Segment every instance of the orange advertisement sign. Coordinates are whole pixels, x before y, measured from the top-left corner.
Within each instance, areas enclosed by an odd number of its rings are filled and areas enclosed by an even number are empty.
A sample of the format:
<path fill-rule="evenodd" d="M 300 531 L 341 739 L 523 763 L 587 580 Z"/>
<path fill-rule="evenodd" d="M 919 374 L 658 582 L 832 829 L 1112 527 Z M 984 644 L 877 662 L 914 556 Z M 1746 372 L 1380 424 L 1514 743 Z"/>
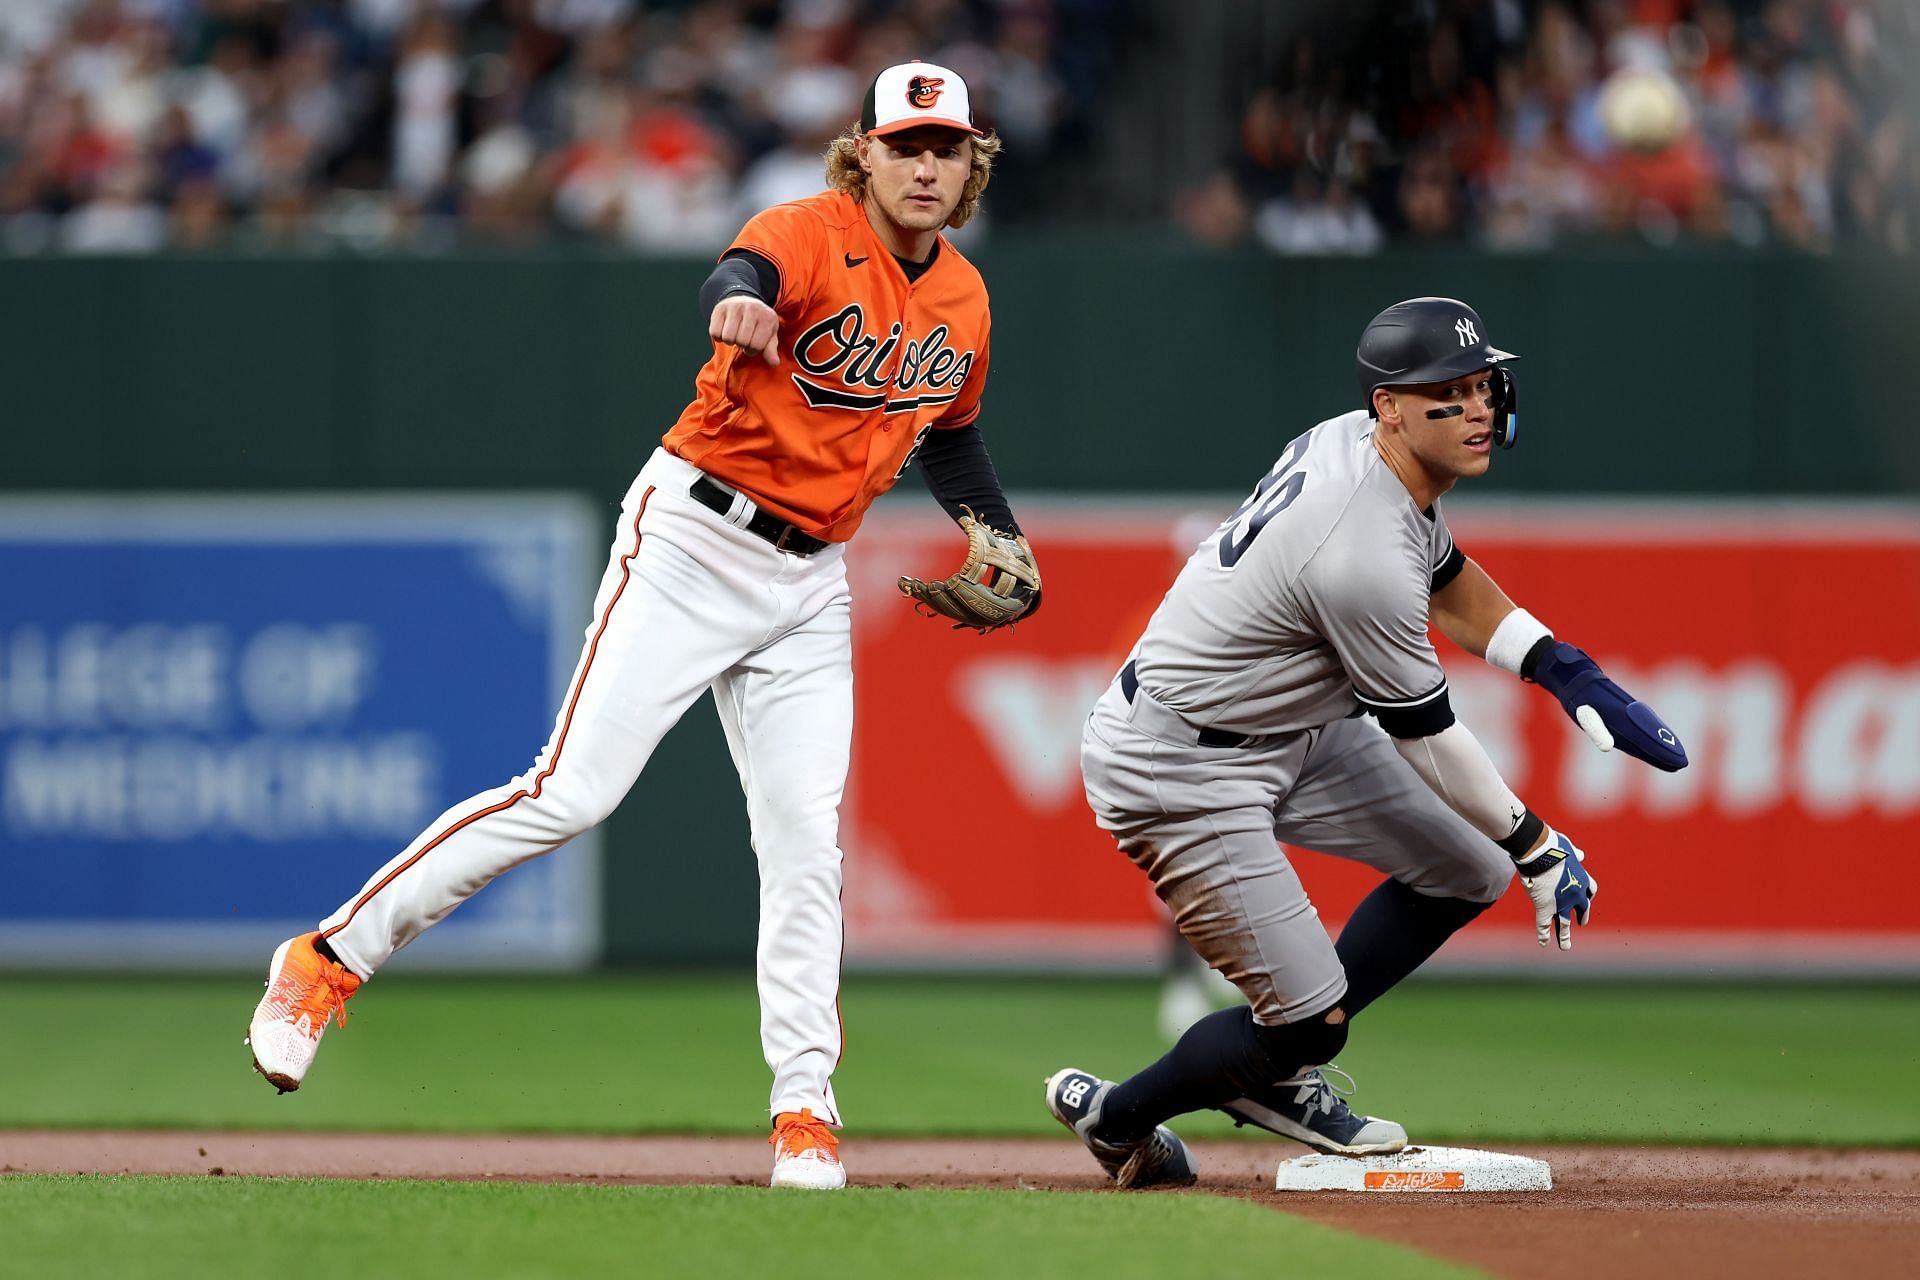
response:
<path fill-rule="evenodd" d="M 1590 746 L 1550 696 L 1441 642 L 1456 706 L 1520 796 L 1587 850 L 1600 888 L 1592 927 L 1577 933 L 1573 963 L 1617 967 L 1920 967 L 1920 925 L 1899 895 L 1863 893 L 1855 861 L 1920 849 L 1920 511 L 1799 505 L 1468 504 L 1448 509 L 1458 543 L 1524 605 L 1661 713 L 1687 743 L 1693 766 L 1673 776 Z M 891 585 L 899 573 L 938 574 L 958 561 L 960 535 L 937 511 L 877 510 L 849 554 L 856 595 L 856 728 L 853 769 L 843 814 L 850 958 L 974 962 L 1146 962 L 1165 952 L 1166 928 L 1146 882 L 1096 826 L 1080 792 L 1079 727 L 1192 548 L 1234 504 L 1021 503 L 1045 576 L 1044 610 L 1016 630 L 980 637 L 913 614 Z M 1469 963 L 1537 960 L 1525 896 L 1515 890 L 1449 946 L 1441 959 Z M 1304 851 L 1295 864 L 1333 928 L 1375 881 L 1368 869 Z"/>

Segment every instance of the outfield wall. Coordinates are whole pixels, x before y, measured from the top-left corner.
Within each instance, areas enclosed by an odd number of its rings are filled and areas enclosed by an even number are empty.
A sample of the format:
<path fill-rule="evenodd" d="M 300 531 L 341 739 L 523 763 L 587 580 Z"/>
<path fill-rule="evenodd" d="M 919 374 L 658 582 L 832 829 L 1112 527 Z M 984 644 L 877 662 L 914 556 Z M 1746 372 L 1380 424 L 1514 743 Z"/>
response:
<path fill-rule="evenodd" d="M 341 496 L 11 499 L 0 505 L 0 568 L 10 585 L 0 640 L 0 965 L 237 965 L 332 907 L 444 809 L 527 768 L 544 737 L 577 652 L 604 530 L 567 498 Z M 1920 972 L 1920 931 L 1900 894 L 1861 891 L 1859 852 L 1920 847 L 1920 504 L 1486 500 L 1449 501 L 1455 539 L 1517 597 L 1661 711 L 1690 748 L 1692 767 L 1672 776 L 1593 749 L 1551 699 L 1441 642 L 1456 705 L 1519 793 L 1594 855 L 1598 923 L 1558 965 L 1608 971 Z M 1047 608 L 1032 624 L 983 638 L 917 617 L 892 583 L 950 562 L 958 535 L 928 503 L 890 500 L 872 515 L 848 557 L 855 598 L 856 738 L 844 816 L 848 963 L 858 967 L 1140 968 L 1158 962 L 1168 933 L 1144 881 L 1095 827 L 1079 790 L 1079 726 L 1186 557 L 1235 498 L 1020 496 L 1017 504 L 1047 573 Z M 620 940 L 697 937 L 704 946 L 648 959 L 735 961 L 734 939 L 752 939 L 754 893 L 738 784 L 703 700 L 669 739 L 601 841 L 598 834 L 502 879 L 403 956 L 406 966 L 553 967 L 629 958 Z M 1514 893 L 1447 949 L 1450 967 L 1525 971 L 1539 961 L 1524 896 Z M 1302 853 L 1295 865 L 1332 926 L 1377 878 L 1363 867 Z"/>
<path fill-rule="evenodd" d="M 1378 306 L 1415 292 L 1453 293 L 1475 300 L 1497 342 L 1521 353 L 1524 444 L 1501 458 L 1474 495 L 1846 495 L 1899 499 L 1920 492 L 1920 437 L 1884 396 L 1920 339 L 1920 264 L 1911 259 L 1587 251 L 1500 259 L 1463 251 L 1401 252 L 1358 261 L 1307 261 L 1201 251 L 1146 240 L 1000 241 L 976 254 L 994 291 L 996 339 L 984 421 L 1001 473 L 1027 506 L 1039 492 L 1215 495 L 1190 504 L 1202 513 L 1227 508 L 1301 426 L 1349 404 L 1353 335 Z M 269 495 L 389 494 L 404 508 L 421 492 L 563 491 L 583 504 L 590 580 L 631 474 L 683 403 L 705 345 L 692 300 L 706 264 L 585 254 L 394 259 L 316 258 L 0 259 L 0 511 L 75 491 L 124 499 L 185 491 Z M 605 835 L 603 957 L 614 963 L 739 963 L 754 951 L 754 870 L 740 798 L 718 726 L 704 704 L 668 737 Z M 546 729 L 546 711 L 502 727 L 494 756 L 443 783 L 472 790 L 523 769 Z M 1877 660 L 1896 668 L 1913 660 L 1899 645 L 1919 583 L 1897 571 L 1860 589 L 1890 613 Z M 1074 613 L 1053 607 L 1030 631 L 1087 655 L 1086 681 L 1128 628 L 1069 639 Z M 1759 580 L 1733 614 L 1761 618 L 1819 618 L 1826 608 Z M 372 851 L 340 847 L 329 853 L 325 883 L 296 896 L 290 910 L 329 906 Z M 37 602 L 17 589 L 0 594 L 0 629 L 30 624 Z M 1602 563 L 1591 594 L 1629 611 L 1640 603 Z M 1692 837 L 1726 843 L 1761 829 L 1747 819 L 1693 828 Z M 429 663 L 442 643 L 425 635 L 390 651 Z M 926 497 L 909 481 L 895 505 L 925 515 Z M 1065 775 L 1058 759 L 1032 766 L 1057 794 Z M 28 856 L 16 836 L 0 832 L 0 862 Z M 1066 568 L 1045 547 L 1051 599 Z M 862 611 L 875 617 L 895 603 L 881 590 Z M 930 549 L 922 573 L 951 559 Z M 1818 756 L 1782 739 L 1796 761 Z M 1849 573 L 1845 555 L 1820 563 Z"/>
<path fill-rule="evenodd" d="M 977 254 L 994 296 L 994 345 L 984 422 L 1003 476 L 1026 489 L 1206 492 L 1239 488 L 1305 425 L 1354 405 L 1353 344 L 1370 315 L 1399 298 L 1438 292 L 1474 301 L 1495 344 L 1518 353 L 1527 446 L 1499 466 L 1485 488 L 1557 493 L 1920 492 L 1920 450 L 1909 422 L 1882 397 L 1920 342 L 1920 258 L 1558 252 L 1550 256 L 1493 257 L 1454 250 L 1323 261 L 1205 252 L 1145 240 L 989 243 Z M 689 399 L 693 373 L 708 347 L 694 300 L 706 263 L 595 256 L 449 258 L 0 260 L 0 356 L 4 357 L 6 446 L 0 489 L 566 488 L 616 504 L 644 455 Z"/>
<path fill-rule="evenodd" d="M 527 769 L 576 663 L 603 536 L 572 495 L 245 497 L 229 495 L 10 497 L 0 507 L 0 965 L 66 968 L 257 966 L 274 940 L 309 928 L 452 804 Z M 600 956 L 598 831 L 486 893 L 426 935 L 398 962 L 413 967 L 581 968 Z"/>

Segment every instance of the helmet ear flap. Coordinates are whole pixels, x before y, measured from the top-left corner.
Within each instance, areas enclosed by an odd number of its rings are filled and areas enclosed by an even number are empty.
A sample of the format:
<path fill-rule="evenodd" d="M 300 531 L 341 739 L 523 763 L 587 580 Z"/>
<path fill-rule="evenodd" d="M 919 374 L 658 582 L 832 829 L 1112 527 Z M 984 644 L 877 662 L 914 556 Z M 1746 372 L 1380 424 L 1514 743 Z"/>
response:
<path fill-rule="evenodd" d="M 1491 399 L 1493 414 L 1491 437 L 1494 443 L 1504 449 L 1511 449 L 1517 441 L 1517 386 L 1512 372 L 1503 365 L 1496 365 L 1491 371 Z"/>

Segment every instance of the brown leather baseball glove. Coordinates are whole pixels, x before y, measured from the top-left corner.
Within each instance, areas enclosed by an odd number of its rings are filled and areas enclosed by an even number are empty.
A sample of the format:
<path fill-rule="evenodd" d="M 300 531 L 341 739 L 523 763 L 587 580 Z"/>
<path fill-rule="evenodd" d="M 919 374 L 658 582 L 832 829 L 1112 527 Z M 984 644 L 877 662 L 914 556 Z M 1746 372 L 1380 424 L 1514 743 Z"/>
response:
<path fill-rule="evenodd" d="M 955 628 L 972 628 L 983 633 L 1010 624 L 1028 613 L 1041 589 L 1040 571 L 1025 537 L 996 531 L 975 518 L 971 509 L 963 507 L 959 525 L 967 538 L 967 556 L 960 569 L 943 580 L 930 581 L 904 576 L 897 581 L 902 594 L 914 600 L 916 611 L 953 618 Z"/>

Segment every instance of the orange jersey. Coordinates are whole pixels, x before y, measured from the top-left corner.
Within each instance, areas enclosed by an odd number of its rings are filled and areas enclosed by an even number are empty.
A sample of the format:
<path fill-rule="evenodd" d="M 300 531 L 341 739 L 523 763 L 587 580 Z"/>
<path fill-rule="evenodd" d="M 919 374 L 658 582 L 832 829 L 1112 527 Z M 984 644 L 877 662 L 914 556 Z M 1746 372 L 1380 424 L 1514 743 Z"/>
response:
<path fill-rule="evenodd" d="M 966 426 L 977 418 L 988 368 L 990 319 L 988 297 L 979 272 L 942 237 L 936 261 L 913 283 L 871 228 L 861 205 L 843 192 L 831 191 L 764 210 L 748 222 L 730 247 L 760 253 L 779 268 L 779 366 L 769 366 L 760 355 L 719 343 L 697 377 L 696 396 L 662 440 L 668 450 L 749 496 L 762 508 L 820 538 L 842 542 L 852 536 L 872 501 L 897 481 L 925 430 Z"/>

